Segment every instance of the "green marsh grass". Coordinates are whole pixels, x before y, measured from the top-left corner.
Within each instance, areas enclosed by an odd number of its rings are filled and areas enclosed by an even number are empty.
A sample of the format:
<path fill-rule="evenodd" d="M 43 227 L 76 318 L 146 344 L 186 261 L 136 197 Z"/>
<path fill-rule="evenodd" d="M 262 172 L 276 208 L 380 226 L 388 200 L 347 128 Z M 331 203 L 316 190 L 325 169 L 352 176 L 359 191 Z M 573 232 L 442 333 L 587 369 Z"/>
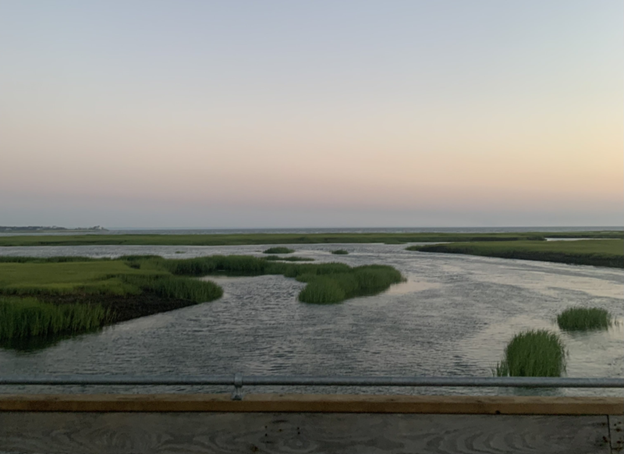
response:
<path fill-rule="evenodd" d="M 402 275 L 395 269 L 389 266 L 375 265 L 367 265 L 351 268 L 346 272 L 319 274 L 302 273 L 296 276 L 297 280 L 309 283 L 298 295 L 299 301 L 316 304 L 328 304 L 341 302 L 346 299 L 377 294 L 387 290 L 391 285 L 404 281 Z"/>
<path fill-rule="evenodd" d="M 223 294 L 222 288 L 214 283 L 209 281 L 201 281 L 194 279 L 169 275 L 126 275 L 122 277 L 125 282 L 142 290 L 164 298 L 171 298 L 185 300 L 195 303 L 208 302 L 220 298 Z"/>
<path fill-rule="evenodd" d="M 9 295 L 35 296 L 45 294 L 64 294 L 75 293 L 98 294 L 111 294 L 122 295 L 128 293 L 136 293 L 132 288 L 124 284 L 117 276 L 128 274 L 144 274 L 152 272 L 130 268 L 121 260 L 114 261 L 106 259 L 81 262 L 70 261 L 66 262 L 56 262 L 52 261 L 40 262 L 36 261 L 0 263 L 0 294 Z M 159 273 L 166 274 L 166 270 Z"/>
<path fill-rule="evenodd" d="M 323 277 L 317 278 L 309 282 L 303 290 L 298 294 L 299 301 L 316 304 L 328 304 L 343 302 L 348 296 L 341 286 L 337 279 Z"/>
<path fill-rule="evenodd" d="M 106 324 L 202 302 L 212 301 L 222 296 L 223 290 L 213 282 L 194 279 L 190 277 L 213 275 L 256 275 L 279 274 L 296 279 L 307 284 L 299 296 L 299 301 L 319 304 L 339 302 L 352 297 L 371 295 L 384 291 L 391 285 L 402 281 L 402 275 L 392 267 L 371 265 L 353 268 L 341 263 L 302 264 L 285 261 L 276 261 L 250 256 L 215 256 L 187 259 L 164 259 L 158 256 L 126 256 L 114 259 L 76 261 L 72 260 L 29 259 L 25 258 L 0 263 L 0 296 L 2 300 L 3 338 L 43 337 L 69 333 L 73 334 Z"/>
<path fill-rule="evenodd" d="M 286 254 L 295 252 L 294 250 L 286 247 L 272 247 L 262 252 L 265 254 Z"/>
<path fill-rule="evenodd" d="M 624 240 L 618 239 L 610 239 L 606 240 L 552 241 L 520 241 L 455 243 L 411 246 L 405 249 L 415 251 L 462 254 L 529 260 L 547 261 L 574 264 L 624 268 Z"/>
<path fill-rule="evenodd" d="M 265 274 L 269 264 L 265 259 L 251 256 L 232 255 L 228 256 L 220 255 L 201 257 L 189 259 L 178 259 L 162 260 L 162 266 L 174 275 L 199 276 L 203 276 L 211 274 L 245 274 L 258 275 Z"/>
<path fill-rule="evenodd" d="M 498 376 L 557 377 L 565 372 L 566 358 L 565 346 L 557 334 L 544 330 L 530 330 L 518 334 L 510 341 L 505 350 L 504 359 L 495 367 L 494 374 Z"/>
<path fill-rule="evenodd" d="M 3 339 L 14 335 L 19 337 L 26 336 L 43 337 L 85 331 L 93 327 L 198 303 L 212 301 L 222 296 L 222 289 L 214 283 L 171 274 L 164 266 L 165 260 L 157 256 L 128 256 L 115 260 L 108 259 L 79 261 L 71 260 L 29 259 L 25 258 L 0 263 L 0 296 L 3 302 L 3 316 L 14 328 L 3 327 Z M 15 319 L 34 323 L 32 329 L 15 328 Z M 95 323 L 90 320 L 90 314 L 97 318 Z M 98 318 L 102 309 L 105 313 L 103 318 Z"/>
<path fill-rule="evenodd" d="M 372 295 L 385 291 L 390 285 L 401 282 L 403 278 L 399 271 L 390 266 L 374 265 L 368 265 L 353 268 L 342 263 L 302 264 L 286 263 L 250 256 L 222 256 L 218 255 L 191 259 L 175 260 L 167 260 L 164 264 L 171 273 L 175 274 L 193 276 L 202 276 L 214 274 L 239 275 L 255 275 L 280 274 L 308 284 L 299 295 L 299 300 L 303 302 L 320 304 L 327 303 L 336 303 L 353 297 Z"/>
<path fill-rule="evenodd" d="M 337 255 L 346 255 L 350 253 L 348 251 L 343 249 L 338 249 L 340 250 L 335 250 L 331 251 L 332 254 Z"/>
<path fill-rule="evenodd" d="M 565 310 L 557 316 L 557 322 L 560 329 L 568 331 L 581 331 L 603 329 L 608 329 L 612 322 L 612 318 L 610 314 L 607 310 L 600 308 L 591 308 L 573 307 Z"/>
<path fill-rule="evenodd" d="M 198 302 L 211 301 L 220 297 L 222 290 L 212 282 L 195 280 L 172 275 L 162 266 L 168 262 L 160 257 L 151 256 L 137 257 L 126 256 L 121 260 L 111 260 L 80 262 L 41 263 L 37 262 L 13 263 L 0 263 L 0 295 L 30 296 L 59 295 L 98 295 L 135 296 L 145 292 L 168 298 L 176 298 Z M 233 255 L 229 261 L 233 268 L 243 260 Z M 190 259 L 191 264 L 196 259 Z"/>
<path fill-rule="evenodd" d="M 499 241 L 532 240 L 543 240 L 547 237 L 572 238 L 624 238 L 624 231 L 588 231 L 586 232 L 533 232 L 511 233 L 440 233 L 436 232 L 418 233 L 336 233 L 296 234 L 274 233 L 235 234 L 195 234 L 187 235 L 149 234 L 138 234 L 58 235 L 25 235 L 0 237 L 0 246 L 40 246 L 63 245 L 192 245 L 200 246 L 221 245 L 252 245 L 342 243 L 382 243 L 395 244 L 417 242 Z"/>
<path fill-rule="evenodd" d="M 48 337 L 56 335 L 69 333 L 74 334 L 91 330 L 102 326 L 109 321 L 111 313 L 100 305 L 82 304 L 68 304 L 58 305 L 42 302 L 34 298 L 12 298 L 0 297 L 0 341 L 33 337 Z"/>

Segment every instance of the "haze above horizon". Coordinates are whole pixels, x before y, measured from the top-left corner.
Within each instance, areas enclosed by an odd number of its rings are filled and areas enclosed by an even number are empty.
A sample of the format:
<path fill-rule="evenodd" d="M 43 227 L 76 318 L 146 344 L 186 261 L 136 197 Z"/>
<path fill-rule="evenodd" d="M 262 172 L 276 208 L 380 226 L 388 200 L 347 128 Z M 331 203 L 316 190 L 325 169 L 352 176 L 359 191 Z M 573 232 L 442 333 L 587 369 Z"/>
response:
<path fill-rule="evenodd" d="M 492 0 L 462 2 L 444 1 L 224 1 L 220 2 L 143 0 L 115 2 L 0 2 L 0 225 L 125 226 L 129 228 L 318 228 L 329 225 L 337 227 L 624 226 L 624 3 L 619 0 L 590 0 L 503 2 Z"/>

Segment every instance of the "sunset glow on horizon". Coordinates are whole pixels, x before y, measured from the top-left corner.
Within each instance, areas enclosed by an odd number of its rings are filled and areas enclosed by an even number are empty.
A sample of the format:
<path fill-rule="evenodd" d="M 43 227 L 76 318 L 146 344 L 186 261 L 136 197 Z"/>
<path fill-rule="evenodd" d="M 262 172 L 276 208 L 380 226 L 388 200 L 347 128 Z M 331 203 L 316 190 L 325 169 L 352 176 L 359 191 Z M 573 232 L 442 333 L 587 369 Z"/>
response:
<path fill-rule="evenodd" d="M 145 227 L 267 227 L 506 226 L 624 226 L 624 2 L 601 0 L 502 2 L 490 1 L 201 2 L 145 1 L 123 2 L 0 2 L 0 225 L 39 225 Z"/>

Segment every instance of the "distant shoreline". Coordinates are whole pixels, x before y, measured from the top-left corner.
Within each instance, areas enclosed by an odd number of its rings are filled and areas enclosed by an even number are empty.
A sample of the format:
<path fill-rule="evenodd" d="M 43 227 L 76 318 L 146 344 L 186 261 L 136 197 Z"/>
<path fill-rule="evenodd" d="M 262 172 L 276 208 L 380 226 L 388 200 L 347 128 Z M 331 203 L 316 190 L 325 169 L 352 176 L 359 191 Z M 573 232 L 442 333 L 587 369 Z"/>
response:
<path fill-rule="evenodd" d="M 546 238 L 607 238 L 624 239 L 624 231 L 568 231 L 484 233 L 408 232 L 300 233 L 213 233 L 209 234 L 201 233 L 186 234 L 174 233 L 167 234 L 143 233 L 130 234 L 126 233 L 78 234 L 32 235 L 0 235 L 0 247 L 13 246 L 65 246 L 88 245 L 165 245 L 198 246 L 253 245 L 268 245 L 350 243 L 375 243 L 398 244 L 426 242 L 490 242 L 532 240 L 545 242 Z"/>
<path fill-rule="evenodd" d="M 86 228 L 38 227 L 26 229 L 15 227 L 6 227 L 0 226 L 0 237 L 23 235 L 25 236 L 60 235 L 66 236 L 79 234 L 98 235 L 147 235 L 151 236 L 172 235 L 176 236 L 219 235 L 243 235 L 247 236 L 256 235 L 270 235 L 281 234 L 285 235 L 336 234 L 346 235 L 389 234 L 509 234 L 533 233 L 537 232 L 544 234 L 556 233 L 560 234 L 576 232 L 586 233 L 591 232 L 624 232 L 624 226 L 570 226 L 548 227 L 541 226 L 525 227 L 512 226 L 504 227 L 341 227 L 295 228 L 155 228 L 124 228 L 118 227 L 108 228 L 96 227 Z"/>
<path fill-rule="evenodd" d="M 80 228 L 68 228 L 56 226 L 0 226 L 0 234 L 42 234 L 65 233 L 69 234 L 76 233 L 94 233 L 109 232 L 108 230 L 100 226 Z"/>

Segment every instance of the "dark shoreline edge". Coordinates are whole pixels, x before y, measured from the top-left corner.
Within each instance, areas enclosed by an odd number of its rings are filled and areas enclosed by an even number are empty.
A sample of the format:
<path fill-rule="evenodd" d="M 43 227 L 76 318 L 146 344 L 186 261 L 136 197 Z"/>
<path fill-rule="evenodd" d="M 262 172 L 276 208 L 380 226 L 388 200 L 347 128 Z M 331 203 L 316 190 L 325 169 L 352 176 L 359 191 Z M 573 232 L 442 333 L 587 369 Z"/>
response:
<path fill-rule="evenodd" d="M 25 352 L 41 350 L 52 346 L 63 340 L 86 334 L 95 333 L 119 323 L 136 319 L 143 317 L 171 311 L 203 303 L 198 303 L 188 300 L 163 297 L 148 293 L 144 293 L 140 295 L 121 296 L 115 295 L 100 295 L 92 300 L 73 294 L 63 295 L 46 295 L 45 303 L 60 305 L 66 304 L 97 305 L 110 310 L 110 317 L 100 327 L 72 333 L 63 332 L 48 336 L 40 336 L 4 339 L 0 341 L 0 349 L 6 349 Z"/>
<path fill-rule="evenodd" d="M 45 295 L 45 302 L 57 305 L 68 304 L 98 304 L 105 308 L 110 310 L 111 316 L 103 326 L 108 326 L 121 322 L 155 314 L 174 310 L 203 303 L 198 303 L 190 300 L 175 298 L 168 298 L 149 292 L 145 292 L 139 295 L 124 295 L 126 296 L 112 295 L 82 296 L 73 294 L 59 295 L 55 295 L 51 294 Z"/>

